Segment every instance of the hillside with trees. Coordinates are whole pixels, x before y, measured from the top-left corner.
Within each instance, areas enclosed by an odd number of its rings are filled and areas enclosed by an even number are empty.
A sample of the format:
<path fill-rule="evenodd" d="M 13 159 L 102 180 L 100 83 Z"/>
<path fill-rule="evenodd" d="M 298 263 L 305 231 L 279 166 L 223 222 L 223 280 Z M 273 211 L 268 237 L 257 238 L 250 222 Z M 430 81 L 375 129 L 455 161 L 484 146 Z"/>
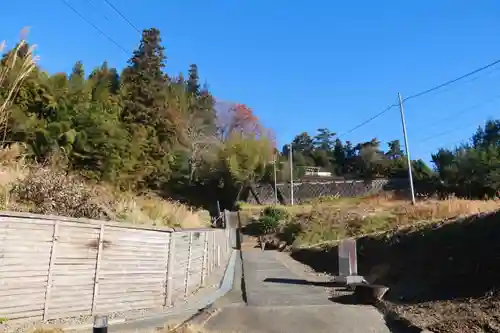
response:
<path fill-rule="evenodd" d="M 150 192 L 194 206 L 213 209 L 218 199 L 223 207 L 230 208 L 245 186 L 259 182 L 273 182 L 273 160 L 277 157 L 278 181 L 288 181 L 290 177 L 287 159 L 289 146 L 285 145 L 281 151 L 277 150 L 272 131 L 264 126 L 249 107 L 242 103 L 228 102 L 213 95 L 208 84 L 201 82 L 197 65 L 190 65 L 186 74 L 167 75 L 167 58 L 159 30 L 152 28 L 143 31 L 142 37 L 124 69 L 120 71 L 105 62 L 97 68 L 88 69 L 78 60 L 70 73 L 47 73 L 33 61 L 32 47 L 24 42 L 4 52 L 0 64 L 1 138 L 4 149 L 17 145 L 25 147 L 22 157 L 45 166 L 56 154 L 60 170 L 85 180 L 89 184 L 111 184 L 114 188 L 137 193 Z M 387 142 L 387 149 L 375 138 L 367 142 L 355 143 L 340 140 L 330 129 L 322 128 L 313 136 L 305 132 L 293 138 L 294 174 L 299 178 L 305 166 L 316 166 L 339 177 L 370 179 L 378 177 L 406 178 L 408 165 L 399 140 Z M 433 155 L 434 170 L 420 160 L 411 161 L 415 181 L 431 181 L 440 189 L 470 197 L 495 196 L 500 184 L 500 178 L 497 166 L 500 162 L 499 150 L 500 122 L 491 120 L 474 134 L 470 142 L 453 150 L 441 149 Z"/>
<path fill-rule="evenodd" d="M 71 73 L 48 73 L 38 66 L 26 71 L 26 64 L 31 64 L 32 48 L 25 43 L 3 54 L 1 65 L 7 75 L 1 82 L 0 99 L 10 102 L 2 109 L 2 143 L 4 147 L 17 143 L 26 146 L 26 157 L 38 163 L 45 163 L 55 154 L 62 155 L 65 170 L 95 183 L 105 182 L 121 189 L 139 192 L 147 190 L 197 206 L 215 205 L 215 197 L 232 197 L 244 183 L 257 178 L 272 154 L 272 140 L 269 131 L 263 127 L 250 108 L 242 104 L 219 101 L 212 94 L 207 85 L 200 82 L 197 64 L 190 65 L 186 76 L 181 73 L 175 76 L 166 75 L 167 59 L 159 31 L 154 28 L 144 31 L 138 47 L 131 56 L 127 66 L 121 72 L 104 62 L 100 67 L 87 70 L 82 62 L 76 62 Z"/>
<path fill-rule="evenodd" d="M 500 189 L 500 120 L 490 120 L 486 121 L 484 126 L 480 126 L 470 138 L 454 148 L 442 148 L 432 155 L 432 169 L 422 159 L 412 160 L 412 169 L 414 181 L 418 183 L 426 182 L 434 185 L 435 190 L 457 195 L 461 197 L 474 198 L 495 197 Z M 329 172 L 336 176 L 349 178 L 370 179 L 381 177 L 403 179 L 408 177 L 408 165 L 406 157 L 399 140 L 394 140 L 387 143 L 387 148 L 383 150 L 382 143 L 375 138 L 369 141 L 355 144 L 349 141 L 342 142 L 334 133 L 327 129 L 323 128 L 318 130 L 316 135 L 312 136 L 305 132 L 298 135 L 292 140 L 294 173 L 299 178 L 304 172 L 304 166 L 313 166 Z M 284 181 L 290 178 L 289 169 L 281 166 L 277 179 Z M 289 145 L 284 145 L 280 154 L 281 162 L 286 162 L 289 155 Z"/>

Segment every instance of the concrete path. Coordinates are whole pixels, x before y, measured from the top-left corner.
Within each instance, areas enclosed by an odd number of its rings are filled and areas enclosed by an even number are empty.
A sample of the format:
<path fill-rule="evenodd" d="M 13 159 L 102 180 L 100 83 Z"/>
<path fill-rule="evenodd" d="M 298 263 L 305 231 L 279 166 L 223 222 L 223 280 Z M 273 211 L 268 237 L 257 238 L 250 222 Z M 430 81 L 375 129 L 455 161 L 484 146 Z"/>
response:
<path fill-rule="evenodd" d="M 236 300 L 234 291 L 214 304 L 217 310 L 204 324 L 204 328 L 207 332 L 222 333 L 300 333 L 307 332 L 324 333 L 387 333 L 391 331 L 386 326 L 382 315 L 374 308 L 369 306 L 345 305 L 332 302 L 325 284 L 314 280 L 314 276 L 310 274 L 310 279 L 303 274 L 298 275 L 296 270 L 292 270 L 291 266 L 299 264 L 295 262 L 289 265 L 281 258 L 282 254 L 272 251 L 248 250 L 242 253 L 243 260 L 244 288 L 246 292 L 246 303 Z"/>

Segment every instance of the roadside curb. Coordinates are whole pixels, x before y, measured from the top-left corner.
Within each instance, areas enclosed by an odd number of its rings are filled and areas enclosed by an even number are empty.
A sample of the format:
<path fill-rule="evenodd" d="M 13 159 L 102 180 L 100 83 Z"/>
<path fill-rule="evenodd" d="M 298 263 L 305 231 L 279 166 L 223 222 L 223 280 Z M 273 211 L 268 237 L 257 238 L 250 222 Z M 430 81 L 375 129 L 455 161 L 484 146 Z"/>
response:
<path fill-rule="evenodd" d="M 126 319 L 125 318 L 121 319 L 110 320 L 108 324 L 109 331 L 113 331 L 118 329 L 125 330 L 134 330 L 133 325 L 139 325 L 142 329 L 146 326 L 157 326 L 160 324 L 164 324 L 170 317 L 185 315 L 188 319 L 184 321 L 187 322 L 195 317 L 207 309 L 218 299 L 223 296 L 231 290 L 233 286 L 236 260 L 238 255 L 239 250 L 233 250 L 227 264 L 221 281 L 219 284 L 219 288 L 214 292 L 191 304 L 184 303 L 161 314 L 146 316 L 140 318 Z M 66 332 L 75 332 L 92 329 L 94 325 L 90 324 L 86 324 L 82 325 L 69 326 L 61 328 Z"/>
<path fill-rule="evenodd" d="M 405 333 L 434 333 L 431 331 L 420 327 L 414 324 L 394 311 L 389 309 L 384 303 L 378 302 L 375 306 L 383 315 L 388 327 L 391 331 Z"/>

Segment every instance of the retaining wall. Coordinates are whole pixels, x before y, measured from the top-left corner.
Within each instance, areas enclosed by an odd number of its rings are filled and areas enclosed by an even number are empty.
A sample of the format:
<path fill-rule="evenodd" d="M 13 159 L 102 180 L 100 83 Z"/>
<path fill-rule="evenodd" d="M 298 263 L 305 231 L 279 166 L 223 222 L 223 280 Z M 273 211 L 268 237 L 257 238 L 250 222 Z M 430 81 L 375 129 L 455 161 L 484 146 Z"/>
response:
<path fill-rule="evenodd" d="M 230 235 L 231 229 L 198 229 L 177 231 L 173 229 L 152 228 L 99 221 L 20 213 L 0 212 L 0 318 L 13 319 L 42 320 L 134 310 L 170 307 L 201 287 L 215 268 L 226 264 L 231 252 Z"/>
<path fill-rule="evenodd" d="M 374 194 L 386 190 L 403 190 L 409 188 L 408 180 L 402 179 L 376 179 L 371 181 L 357 180 L 316 181 L 314 182 L 295 182 L 293 188 L 294 202 L 298 203 L 322 196 L 356 197 Z M 273 204 L 275 199 L 274 188 L 271 184 L 260 184 L 251 187 L 248 197 L 245 201 L 252 204 L 268 205 Z M 281 204 L 290 204 L 290 184 L 277 184 L 278 199 Z"/>

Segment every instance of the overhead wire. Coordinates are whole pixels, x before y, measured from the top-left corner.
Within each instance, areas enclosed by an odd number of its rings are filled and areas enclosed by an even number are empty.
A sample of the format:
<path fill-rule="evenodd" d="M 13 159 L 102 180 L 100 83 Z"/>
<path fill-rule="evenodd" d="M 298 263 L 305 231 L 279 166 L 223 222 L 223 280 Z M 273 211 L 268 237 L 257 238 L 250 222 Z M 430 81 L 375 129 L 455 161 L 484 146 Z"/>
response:
<path fill-rule="evenodd" d="M 64 4 L 78 16 L 83 20 L 95 30 L 121 50 L 128 55 L 130 52 L 127 50 L 102 30 L 89 20 L 67 1 L 65 0 L 59 0 Z"/>
<path fill-rule="evenodd" d="M 100 11 L 98 7 L 96 5 L 93 0 L 86 0 L 92 8 L 96 11 Z M 110 22 L 110 19 L 103 13 L 101 13 L 101 15 L 106 21 Z"/>
<path fill-rule="evenodd" d="M 457 82 L 483 71 L 496 65 L 500 64 L 500 59 L 499 59 L 465 74 L 458 77 L 417 93 L 411 95 L 402 99 L 403 102 L 423 96 L 440 89 Z M 400 105 L 397 104 L 392 104 L 386 108 L 364 121 L 350 129 L 344 132 L 337 136 L 339 138 L 346 135 L 351 133 L 363 126 L 367 124 L 391 110 L 391 109 Z M 470 80 L 472 81 L 476 79 Z"/>
<path fill-rule="evenodd" d="M 141 30 L 136 26 L 115 6 L 108 0 L 104 0 L 105 3 L 109 6 L 126 22 L 134 29 L 139 33 L 141 33 Z"/>
<path fill-rule="evenodd" d="M 498 94 L 482 103 L 476 104 L 470 107 L 466 108 L 440 120 L 437 122 L 443 122 L 450 119 L 462 114 L 467 113 L 465 112 L 471 111 L 488 104 L 500 98 L 500 94 Z M 458 126 L 451 129 L 440 132 L 435 134 L 418 140 L 419 144 L 430 140 L 434 138 L 442 136 L 460 129 L 470 125 L 471 124 L 465 124 L 465 126 Z"/>
<path fill-rule="evenodd" d="M 398 104 L 394 104 L 390 105 L 381 111 L 370 118 L 357 125 L 349 130 L 344 132 L 337 136 L 339 138 L 351 133 L 370 122 L 386 113 L 392 109 L 393 108 L 398 106 Z"/>
<path fill-rule="evenodd" d="M 420 97 L 442 88 L 449 85 L 457 82 L 473 75 L 480 72 L 492 67 L 498 64 L 500 64 L 500 59 L 495 61 L 484 66 L 474 70 L 468 73 L 451 80 L 450 80 L 438 85 L 415 94 L 409 96 L 403 99 L 403 102 Z"/>

